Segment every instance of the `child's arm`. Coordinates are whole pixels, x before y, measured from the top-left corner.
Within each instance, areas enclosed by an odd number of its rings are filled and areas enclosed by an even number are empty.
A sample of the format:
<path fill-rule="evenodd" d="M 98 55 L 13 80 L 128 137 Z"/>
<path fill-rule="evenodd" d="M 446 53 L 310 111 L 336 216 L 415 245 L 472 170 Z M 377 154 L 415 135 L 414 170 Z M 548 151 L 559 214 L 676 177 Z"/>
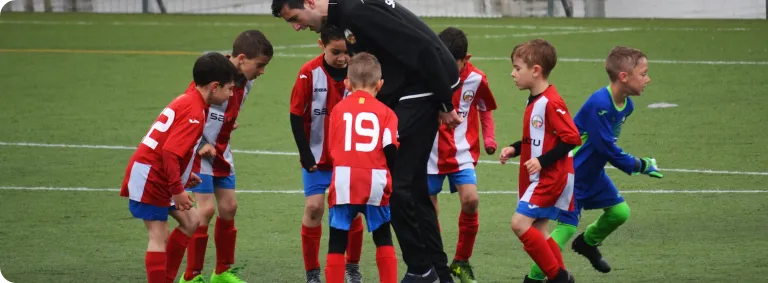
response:
<path fill-rule="evenodd" d="M 395 163 L 394 162 L 397 154 L 397 150 L 399 146 L 399 142 L 397 138 L 397 133 L 398 121 L 397 117 L 393 111 L 387 109 L 387 116 L 386 120 L 384 124 L 384 133 L 382 137 L 382 144 L 384 153 L 386 160 L 387 165 L 390 171 L 393 167 Z"/>
<path fill-rule="evenodd" d="M 293 135 L 299 153 L 301 166 L 307 171 L 312 172 L 316 169 L 316 161 L 309 146 L 309 142 L 306 136 L 304 128 L 304 116 L 310 105 L 312 91 L 312 79 L 311 72 L 306 71 L 302 68 L 298 76 L 291 94 L 290 109 L 290 122 Z"/>
<path fill-rule="evenodd" d="M 546 113 L 546 127 L 554 129 L 559 139 L 555 147 L 537 158 L 542 169 L 555 163 L 556 161 L 566 157 L 571 150 L 582 143 L 576 127 L 565 104 L 561 101 L 551 101 L 547 104 Z"/>
<path fill-rule="evenodd" d="M 587 118 L 584 125 L 589 141 L 594 145 L 597 152 L 606 157 L 610 164 L 619 169 L 627 174 L 638 172 L 642 169 L 642 161 L 625 152 L 615 144 L 615 139 L 609 119 L 606 114 L 606 109 L 592 100 L 585 104 L 586 111 L 582 111 L 583 115 Z"/>
<path fill-rule="evenodd" d="M 485 149 L 488 154 L 493 154 L 497 148 L 497 144 L 495 140 L 495 126 L 491 111 L 497 109 L 497 105 L 487 82 L 487 79 L 484 75 L 478 88 L 478 99 L 477 106 L 480 118 L 482 132 Z"/>

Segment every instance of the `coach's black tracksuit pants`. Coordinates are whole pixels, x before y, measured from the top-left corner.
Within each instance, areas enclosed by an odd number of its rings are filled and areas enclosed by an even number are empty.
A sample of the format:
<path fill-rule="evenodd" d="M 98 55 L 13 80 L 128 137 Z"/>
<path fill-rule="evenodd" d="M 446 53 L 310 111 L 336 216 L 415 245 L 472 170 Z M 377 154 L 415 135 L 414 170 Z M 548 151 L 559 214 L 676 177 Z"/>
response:
<path fill-rule="evenodd" d="M 403 259 L 408 267 L 408 272 L 415 273 L 428 271 L 430 267 L 434 266 L 442 281 L 451 277 L 446 255 L 444 251 L 435 208 L 429 197 L 427 175 L 427 166 L 432 146 L 438 130 L 439 122 L 438 108 L 436 103 L 425 98 L 416 98 L 401 101 L 393 108 L 399 120 L 398 131 L 400 145 L 394 167 L 391 169 L 393 188 L 390 204 L 391 208 L 391 221 L 401 249 Z"/>

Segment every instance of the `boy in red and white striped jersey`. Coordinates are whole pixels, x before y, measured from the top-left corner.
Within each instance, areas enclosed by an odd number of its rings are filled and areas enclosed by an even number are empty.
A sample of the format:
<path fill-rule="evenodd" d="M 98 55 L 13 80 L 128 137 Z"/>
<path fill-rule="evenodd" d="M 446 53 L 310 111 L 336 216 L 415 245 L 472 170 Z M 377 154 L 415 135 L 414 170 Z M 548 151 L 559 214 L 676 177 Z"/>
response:
<path fill-rule="evenodd" d="M 519 89 L 531 91 L 523 120 L 523 139 L 501 150 L 500 159 L 503 165 L 510 157 L 521 156 L 519 175 L 519 202 L 511 221 L 511 228 L 521 241 L 525 250 L 544 272 L 551 283 L 573 282 L 573 277 L 566 271 L 559 246 L 548 234 L 548 220 L 556 220 L 560 209 L 567 211 L 573 210 L 574 169 L 572 156 L 569 152 L 576 146 L 581 145 L 581 138 L 564 102 L 553 85 L 549 84 L 548 78 L 557 61 L 555 48 L 542 38 L 519 44 L 512 51 L 513 70 L 512 75 Z"/>
<path fill-rule="evenodd" d="M 392 179 L 390 173 L 390 167 L 395 157 L 399 143 L 397 139 L 398 119 L 393 110 L 374 97 L 384 84 L 381 78 L 381 69 L 376 57 L 368 53 L 362 52 L 354 56 L 349 63 L 348 79 L 344 81 L 346 86 L 351 92 L 349 96 L 337 104 L 331 112 L 329 126 L 329 151 L 333 164 L 333 170 L 328 199 L 330 237 L 325 274 L 327 283 L 345 283 L 345 253 L 350 229 L 354 220 L 359 219 L 358 214 L 365 215 L 368 231 L 373 233 L 373 239 L 376 246 L 376 259 L 381 283 L 397 283 L 397 265 L 390 227 L 390 216 L 389 198 L 392 192 Z"/>

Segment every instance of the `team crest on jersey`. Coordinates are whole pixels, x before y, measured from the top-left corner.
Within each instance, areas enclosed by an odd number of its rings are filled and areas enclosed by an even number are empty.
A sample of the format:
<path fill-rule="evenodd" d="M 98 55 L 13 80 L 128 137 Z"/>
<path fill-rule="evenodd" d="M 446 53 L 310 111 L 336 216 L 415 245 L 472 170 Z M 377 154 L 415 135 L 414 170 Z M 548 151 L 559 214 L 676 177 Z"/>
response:
<path fill-rule="evenodd" d="M 543 125 L 543 121 L 544 121 L 542 117 L 538 115 L 535 116 L 531 118 L 531 125 L 535 128 L 541 128 Z"/>
<path fill-rule="evenodd" d="M 470 90 L 464 92 L 462 96 L 462 100 L 467 103 L 470 103 L 473 99 L 475 95 L 474 91 Z"/>
<path fill-rule="evenodd" d="M 356 39 L 354 35 L 349 29 L 345 29 L 344 33 L 345 35 L 346 40 L 351 44 L 355 44 L 356 43 Z"/>

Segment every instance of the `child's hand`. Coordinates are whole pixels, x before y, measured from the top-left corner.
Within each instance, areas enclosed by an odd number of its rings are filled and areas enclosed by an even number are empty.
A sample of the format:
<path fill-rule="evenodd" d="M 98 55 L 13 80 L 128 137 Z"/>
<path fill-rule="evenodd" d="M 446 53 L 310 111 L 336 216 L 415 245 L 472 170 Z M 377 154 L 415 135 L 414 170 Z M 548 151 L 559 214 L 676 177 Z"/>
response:
<path fill-rule="evenodd" d="M 202 147 L 198 152 L 199 155 L 203 157 L 207 157 L 211 158 L 216 156 L 216 151 L 215 147 L 211 144 L 206 144 L 202 146 Z"/>
<path fill-rule="evenodd" d="M 238 123 L 235 121 L 233 125 L 233 130 L 236 130 L 238 127 Z"/>
<path fill-rule="evenodd" d="M 497 148 L 497 146 L 496 142 L 492 139 L 487 139 L 485 137 L 483 141 L 485 145 L 485 150 L 487 154 L 491 155 L 495 153 Z"/>
<path fill-rule="evenodd" d="M 499 159 L 501 163 L 502 164 L 506 164 L 506 163 L 510 158 L 512 156 L 515 154 L 515 148 L 513 147 L 504 147 L 501 151 Z"/>
<path fill-rule="evenodd" d="M 174 195 L 172 197 L 177 209 L 180 211 L 182 211 L 190 209 L 193 207 L 193 197 L 185 192 L 182 192 L 182 193 Z"/>
<path fill-rule="evenodd" d="M 195 187 L 200 184 L 202 180 L 201 179 L 198 175 L 194 173 L 190 173 L 190 176 L 185 188 L 191 188 Z"/>
<path fill-rule="evenodd" d="M 541 170 L 541 166 L 539 161 L 538 158 L 533 158 L 524 163 L 524 167 L 525 165 L 527 169 L 529 174 L 532 175 L 537 173 Z"/>

